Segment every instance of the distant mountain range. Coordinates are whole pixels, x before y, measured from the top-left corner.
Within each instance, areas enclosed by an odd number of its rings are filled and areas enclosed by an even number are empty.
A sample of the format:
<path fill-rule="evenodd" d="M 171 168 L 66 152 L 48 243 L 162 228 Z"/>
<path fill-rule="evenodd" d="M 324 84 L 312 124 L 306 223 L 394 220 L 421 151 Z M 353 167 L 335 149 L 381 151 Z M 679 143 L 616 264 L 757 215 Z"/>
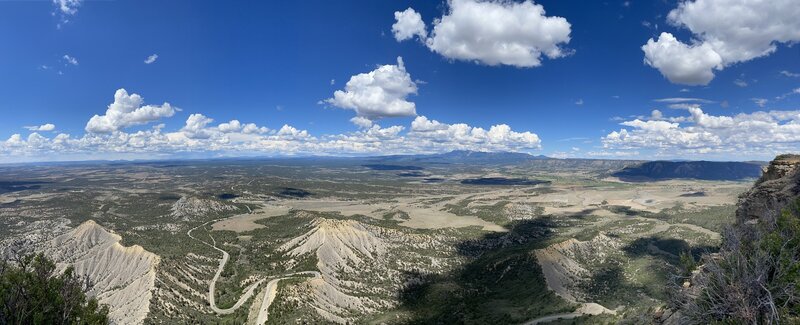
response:
<path fill-rule="evenodd" d="M 751 178 L 757 178 L 761 176 L 763 164 L 756 162 L 724 162 L 702 161 L 651 161 L 632 166 L 626 167 L 611 175 L 619 178 L 624 181 L 650 181 L 655 180 L 678 179 L 723 180 L 739 180 Z"/>
<path fill-rule="evenodd" d="M 469 163 L 473 164 L 490 163 L 516 163 L 533 160 L 551 159 L 543 155 L 534 156 L 526 153 L 512 152 L 486 152 L 463 150 L 455 150 L 450 152 L 435 154 L 411 155 L 395 155 L 371 157 L 378 161 L 406 162 L 427 163 Z"/>

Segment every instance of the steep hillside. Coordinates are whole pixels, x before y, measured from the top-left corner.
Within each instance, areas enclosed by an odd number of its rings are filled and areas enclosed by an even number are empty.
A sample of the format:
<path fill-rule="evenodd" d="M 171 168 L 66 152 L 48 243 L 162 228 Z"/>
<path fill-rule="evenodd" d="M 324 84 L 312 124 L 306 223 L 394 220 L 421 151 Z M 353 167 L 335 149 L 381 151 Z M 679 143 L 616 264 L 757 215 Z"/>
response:
<path fill-rule="evenodd" d="M 541 265 L 548 287 L 564 299 L 571 302 L 582 302 L 584 294 L 577 289 L 579 282 L 585 281 L 591 277 L 591 272 L 586 268 L 591 264 L 601 264 L 606 260 L 608 251 L 617 250 L 622 246 L 620 240 L 601 234 L 589 241 L 579 241 L 575 239 L 571 239 L 534 251 L 537 261 Z"/>
<path fill-rule="evenodd" d="M 90 219 L 76 228 L 43 244 L 40 249 L 62 267 L 73 266 L 78 276 L 87 278 L 91 284 L 89 294 L 97 297 L 100 302 L 108 305 L 110 309 L 109 317 L 114 324 L 138 324 L 143 322 L 148 313 L 155 279 L 156 267 L 159 262 L 159 256 L 145 250 L 140 246 L 125 247 L 120 244 L 121 237 L 107 230 Z"/>
<path fill-rule="evenodd" d="M 309 258 L 316 261 L 315 267 L 319 274 L 287 290 L 287 295 L 303 301 L 327 321 L 338 323 L 351 323 L 360 318 L 398 305 L 397 293 L 404 284 L 402 274 L 410 271 L 423 269 L 427 272 L 440 272 L 452 263 L 451 259 L 436 256 L 445 251 L 453 250 L 433 236 L 414 233 L 407 229 L 391 229 L 354 220 L 346 220 L 317 217 L 308 225 L 305 233 L 284 243 L 278 250 L 286 255 L 288 268 L 293 268 Z"/>
<path fill-rule="evenodd" d="M 762 171 L 761 165 L 756 163 L 744 162 L 723 162 L 701 161 L 671 162 L 673 161 L 654 161 L 650 162 L 646 162 L 636 166 L 627 167 L 611 175 L 626 181 L 645 181 L 675 179 L 723 180 L 740 180 L 750 178 L 756 178 L 760 176 Z"/>

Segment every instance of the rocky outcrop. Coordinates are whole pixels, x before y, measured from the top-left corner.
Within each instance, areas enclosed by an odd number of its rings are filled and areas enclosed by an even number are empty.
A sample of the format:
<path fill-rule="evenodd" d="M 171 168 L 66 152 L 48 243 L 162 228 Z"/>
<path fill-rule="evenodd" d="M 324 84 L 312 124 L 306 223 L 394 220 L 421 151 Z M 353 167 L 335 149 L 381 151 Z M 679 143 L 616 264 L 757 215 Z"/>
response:
<path fill-rule="evenodd" d="M 208 215 L 206 214 L 237 210 L 236 206 L 224 204 L 217 201 L 183 196 L 171 206 L 171 214 L 173 217 L 180 218 L 185 221 L 192 221 L 199 216 Z"/>
<path fill-rule="evenodd" d="M 736 217 L 737 224 L 756 224 L 762 222 L 772 222 L 781 210 L 800 195 L 800 155 L 782 155 L 775 158 L 765 169 L 763 174 L 749 191 L 740 196 Z"/>

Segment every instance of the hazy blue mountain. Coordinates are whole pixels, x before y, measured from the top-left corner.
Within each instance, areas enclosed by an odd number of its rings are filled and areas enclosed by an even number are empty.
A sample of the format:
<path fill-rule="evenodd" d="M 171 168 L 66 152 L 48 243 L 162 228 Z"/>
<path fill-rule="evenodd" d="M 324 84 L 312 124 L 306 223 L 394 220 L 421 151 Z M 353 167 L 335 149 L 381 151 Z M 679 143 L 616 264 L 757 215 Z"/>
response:
<path fill-rule="evenodd" d="M 685 179 L 687 178 L 705 180 L 740 180 L 750 178 L 757 178 L 761 176 L 762 170 L 762 164 L 751 162 L 724 162 L 702 161 L 652 161 L 643 163 L 638 165 L 626 167 L 612 175 L 626 181 L 644 181 L 674 179 Z"/>

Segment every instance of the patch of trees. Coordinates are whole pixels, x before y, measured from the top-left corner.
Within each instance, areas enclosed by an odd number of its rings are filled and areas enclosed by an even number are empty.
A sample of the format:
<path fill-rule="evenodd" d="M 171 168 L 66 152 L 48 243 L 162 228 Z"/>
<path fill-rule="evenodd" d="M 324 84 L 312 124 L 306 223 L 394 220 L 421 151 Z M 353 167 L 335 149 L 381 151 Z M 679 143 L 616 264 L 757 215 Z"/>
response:
<path fill-rule="evenodd" d="M 98 303 L 97 299 L 86 296 L 88 281 L 76 275 L 73 268 L 69 267 L 62 272 L 58 272 L 55 263 L 40 254 L 13 257 L 13 261 L 0 261 L 0 324 L 108 324 L 108 308 Z"/>

